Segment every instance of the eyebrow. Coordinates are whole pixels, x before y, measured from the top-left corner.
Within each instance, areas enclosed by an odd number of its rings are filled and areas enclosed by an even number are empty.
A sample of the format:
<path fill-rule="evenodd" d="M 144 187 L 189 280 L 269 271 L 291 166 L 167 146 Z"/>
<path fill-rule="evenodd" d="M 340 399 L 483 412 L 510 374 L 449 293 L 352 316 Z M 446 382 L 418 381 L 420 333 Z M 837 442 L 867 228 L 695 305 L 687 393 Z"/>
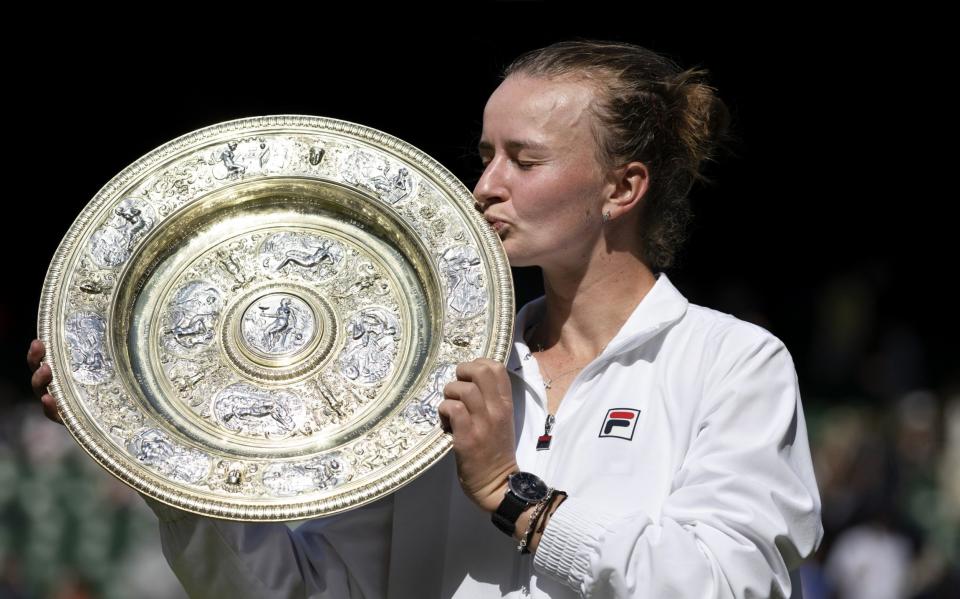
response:
<path fill-rule="evenodd" d="M 524 149 L 540 151 L 545 151 L 549 149 L 546 145 L 529 140 L 510 140 L 505 143 L 506 148 L 511 151 L 518 151 Z M 493 151 L 494 148 L 492 144 L 486 141 L 480 141 L 478 145 L 478 152 L 482 153 L 485 152 Z"/>

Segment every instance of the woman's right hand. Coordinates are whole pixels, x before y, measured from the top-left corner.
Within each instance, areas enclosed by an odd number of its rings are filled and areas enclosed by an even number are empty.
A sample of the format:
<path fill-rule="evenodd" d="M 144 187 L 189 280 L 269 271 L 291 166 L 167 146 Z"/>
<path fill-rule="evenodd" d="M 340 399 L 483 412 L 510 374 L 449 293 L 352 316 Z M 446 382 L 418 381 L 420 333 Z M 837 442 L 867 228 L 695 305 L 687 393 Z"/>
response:
<path fill-rule="evenodd" d="M 52 374 L 49 365 L 41 360 L 45 357 L 45 348 L 41 340 L 35 339 L 30 345 L 27 356 L 27 361 L 32 373 L 31 384 L 35 395 L 40 399 L 44 413 L 52 421 L 63 424 L 56 405 L 56 401 L 46 388 L 52 380 Z"/>

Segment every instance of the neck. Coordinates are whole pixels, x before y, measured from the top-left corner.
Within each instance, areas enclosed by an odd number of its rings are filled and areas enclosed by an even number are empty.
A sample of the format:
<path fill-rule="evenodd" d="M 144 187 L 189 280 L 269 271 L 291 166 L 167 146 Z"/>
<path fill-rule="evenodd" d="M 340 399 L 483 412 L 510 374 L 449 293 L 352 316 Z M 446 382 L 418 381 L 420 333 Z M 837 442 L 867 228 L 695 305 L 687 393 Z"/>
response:
<path fill-rule="evenodd" d="M 536 330 L 536 342 L 547 349 L 556 348 L 575 359 L 590 359 L 599 354 L 620 329 L 642 299 L 656 282 L 655 274 L 643 263 L 628 253 L 609 253 L 578 267 L 569 268 L 553 267 L 543 269 L 545 305 Z"/>

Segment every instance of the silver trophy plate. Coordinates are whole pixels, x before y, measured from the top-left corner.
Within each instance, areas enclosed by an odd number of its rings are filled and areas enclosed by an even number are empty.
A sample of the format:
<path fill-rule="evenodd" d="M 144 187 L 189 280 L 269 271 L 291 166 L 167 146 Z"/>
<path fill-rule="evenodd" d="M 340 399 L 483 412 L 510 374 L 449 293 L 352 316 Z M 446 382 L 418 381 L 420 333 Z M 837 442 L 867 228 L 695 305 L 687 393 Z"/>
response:
<path fill-rule="evenodd" d="M 362 125 L 309 116 L 269 116 L 226 122 L 195 131 L 157 148 L 119 173 L 85 207 L 60 244 L 47 273 L 39 315 L 39 331 L 54 375 L 51 390 L 69 432 L 100 465 L 136 490 L 175 507 L 207 516 L 250 521 L 290 520 L 332 514 L 376 500 L 412 480 L 451 449 L 453 439 L 440 429 L 437 411 L 444 385 L 455 378 L 455 364 L 481 357 L 505 361 L 512 336 L 513 293 L 508 264 L 498 238 L 474 208 L 470 191 L 435 160 L 403 141 Z"/>

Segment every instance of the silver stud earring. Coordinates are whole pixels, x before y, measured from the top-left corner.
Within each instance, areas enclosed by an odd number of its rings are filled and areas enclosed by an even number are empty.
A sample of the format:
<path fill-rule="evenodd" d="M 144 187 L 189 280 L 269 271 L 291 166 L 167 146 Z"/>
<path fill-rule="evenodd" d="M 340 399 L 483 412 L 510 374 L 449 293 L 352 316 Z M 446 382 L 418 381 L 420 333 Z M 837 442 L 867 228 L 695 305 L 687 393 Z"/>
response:
<path fill-rule="evenodd" d="M 602 214 L 602 222 L 604 223 L 608 223 L 611 219 L 611 215 L 609 210 L 605 210 Z"/>

